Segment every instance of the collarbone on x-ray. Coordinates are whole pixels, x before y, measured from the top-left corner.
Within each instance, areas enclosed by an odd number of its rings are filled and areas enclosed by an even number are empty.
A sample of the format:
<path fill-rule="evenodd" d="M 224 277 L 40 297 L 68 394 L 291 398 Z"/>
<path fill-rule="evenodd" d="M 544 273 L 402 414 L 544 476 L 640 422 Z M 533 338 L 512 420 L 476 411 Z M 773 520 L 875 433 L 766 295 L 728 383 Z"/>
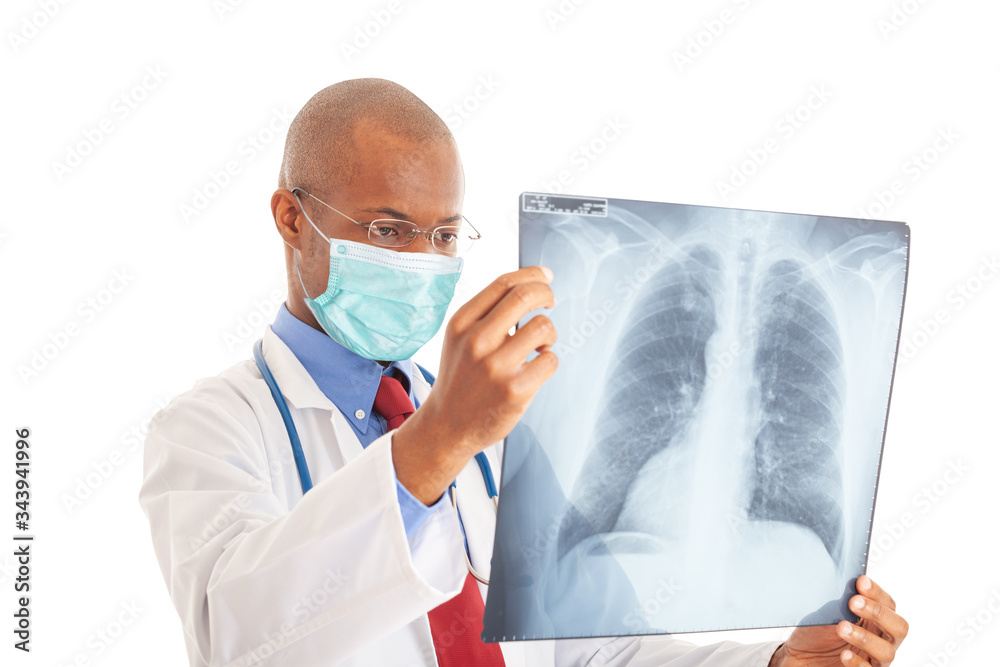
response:
<path fill-rule="evenodd" d="M 521 264 L 541 263 L 553 269 L 557 305 L 549 314 L 560 333 L 560 372 L 541 390 L 522 422 L 534 435 L 567 499 L 558 533 L 541 562 L 553 571 L 594 558 L 612 561 L 632 585 L 635 604 L 626 603 L 621 627 L 580 627 L 577 633 L 671 632 L 834 622 L 849 615 L 843 605 L 850 582 L 864 571 L 906 273 L 908 230 L 904 224 L 608 199 L 607 207 L 573 212 L 522 211 Z"/>

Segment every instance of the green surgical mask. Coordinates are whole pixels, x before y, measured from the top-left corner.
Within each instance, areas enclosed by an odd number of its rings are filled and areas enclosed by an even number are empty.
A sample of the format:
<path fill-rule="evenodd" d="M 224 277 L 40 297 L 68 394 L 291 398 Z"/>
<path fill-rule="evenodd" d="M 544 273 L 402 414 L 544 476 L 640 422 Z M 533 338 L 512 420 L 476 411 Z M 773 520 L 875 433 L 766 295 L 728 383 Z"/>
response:
<path fill-rule="evenodd" d="M 463 266 L 462 258 L 428 253 L 404 253 L 363 243 L 326 238 L 306 214 L 307 220 L 330 245 L 330 267 L 327 289 L 314 299 L 308 296 L 299 270 L 297 250 L 295 260 L 296 270 L 305 295 L 304 301 L 324 331 L 337 342 L 364 358 L 383 361 L 407 360 L 437 333 L 443 322 Z"/>

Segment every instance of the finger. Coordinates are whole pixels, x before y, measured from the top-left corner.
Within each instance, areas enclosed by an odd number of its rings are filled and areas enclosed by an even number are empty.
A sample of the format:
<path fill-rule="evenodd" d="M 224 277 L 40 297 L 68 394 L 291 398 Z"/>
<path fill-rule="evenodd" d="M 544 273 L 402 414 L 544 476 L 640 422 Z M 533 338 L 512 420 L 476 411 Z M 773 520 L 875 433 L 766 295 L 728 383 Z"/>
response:
<path fill-rule="evenodd" d="M 544 315 L 536 315 L 506 340 L 495 353 L 499 362 L 512 367 L 524 361 L 528 354 L 534 351 L 544 352 L 554 345 L 558 337 L 556 330 L 551 320 Z"/>
<path fill-rule="evenodd" d="M 525 363 L 516 380 L 516 391 L 522 395 L 534 395 L 540 386 L 554 374 L 558 367 L 558 359 L 554 352 L 545 351 L 529 362 Z"/>
<path fill-rule="evenodd" d="M 841 660 L 842 664 L 848 667 L 871 667 L 870 663 L 862 658 L 854 652 L 850 650 L 845 650 L 841 652 Z"/>
<path fill-rule="evenodd" d="M 520 284 L 535 282 L 547 284 L 552 280 L 552 273 L 548 268 L 539 266 L 523 267 L 516 271 L 504 274 L 500 276 L 456 311 L 451 320 L 450 325 L 456 332 L 463 332 L 490 312 L 511 289 Z"/>
<path fill-rule="evenodd" d="M 850 607 L 860 618 L 870 620 L 885 633 L 898 642 L 904 639 L 908 632 L 908 623 L 893 609 L 874 600 L 859 595 L 851 598 Z"/>
<path fill-rule="evenodd" d="M 862 652 L 884 664 L 891 663 L 895 656 L 895 645 L 884 638 L 880 637 L 861 627 L 843 620 L 837 627 L 837 634 L 856 649 L 855 653 Z"/>
<path fill-rule="evenodd" d="M 872 599 L 894 610 L 896 609 L 896 604 L 892 597 L 874 582 L 871 578 L 866 575 L 861 575 L 856 582 L 856 586 L 858 593 L 867 598 Z"/>
<path fill-rule="evenodd" d="M 508 339 L 510 329 L 514 326 L 530 312 L 542 308 L 550 308 L 554 306 L 554 296 L 550 287 L 543 283 L 533 282 L 516 285 L 498 302 L 490 312 L 470 328 L 470 333 L 484 337 L 489 350 L 494 350 Z"/>

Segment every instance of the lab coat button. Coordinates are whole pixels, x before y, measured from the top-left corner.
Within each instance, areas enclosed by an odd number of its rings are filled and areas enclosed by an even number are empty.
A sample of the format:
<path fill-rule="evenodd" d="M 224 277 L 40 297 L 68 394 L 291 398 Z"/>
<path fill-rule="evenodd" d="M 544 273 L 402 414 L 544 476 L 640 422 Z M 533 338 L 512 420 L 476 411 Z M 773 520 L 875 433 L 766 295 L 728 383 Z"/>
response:
<path fill-rule="evenodd" d="M 365 413 L 363 410 L 359 409 L 354 413 L 357 419 L 362 419 L 365 417 Z"/>

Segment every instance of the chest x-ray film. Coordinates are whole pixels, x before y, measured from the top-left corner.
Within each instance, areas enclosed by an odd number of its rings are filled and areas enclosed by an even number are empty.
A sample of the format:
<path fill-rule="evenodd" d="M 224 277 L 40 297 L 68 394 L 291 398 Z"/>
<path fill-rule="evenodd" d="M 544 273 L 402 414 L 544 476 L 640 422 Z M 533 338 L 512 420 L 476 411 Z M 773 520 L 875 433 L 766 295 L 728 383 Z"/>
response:
<path fill-rule="evenodd" d="M 667 633 L 834 623 L 857 618 L 845 606 L 865 568 L 907 276 L 909 229 L 901 223 L 638 201 L 524 193 L 520 201 L 520 264 L 551 267 L 556 304 L 547 314 L 558 330 L 559 371 L 547 381 L 506 443 L 484 637 L 487 641 Z"/>

